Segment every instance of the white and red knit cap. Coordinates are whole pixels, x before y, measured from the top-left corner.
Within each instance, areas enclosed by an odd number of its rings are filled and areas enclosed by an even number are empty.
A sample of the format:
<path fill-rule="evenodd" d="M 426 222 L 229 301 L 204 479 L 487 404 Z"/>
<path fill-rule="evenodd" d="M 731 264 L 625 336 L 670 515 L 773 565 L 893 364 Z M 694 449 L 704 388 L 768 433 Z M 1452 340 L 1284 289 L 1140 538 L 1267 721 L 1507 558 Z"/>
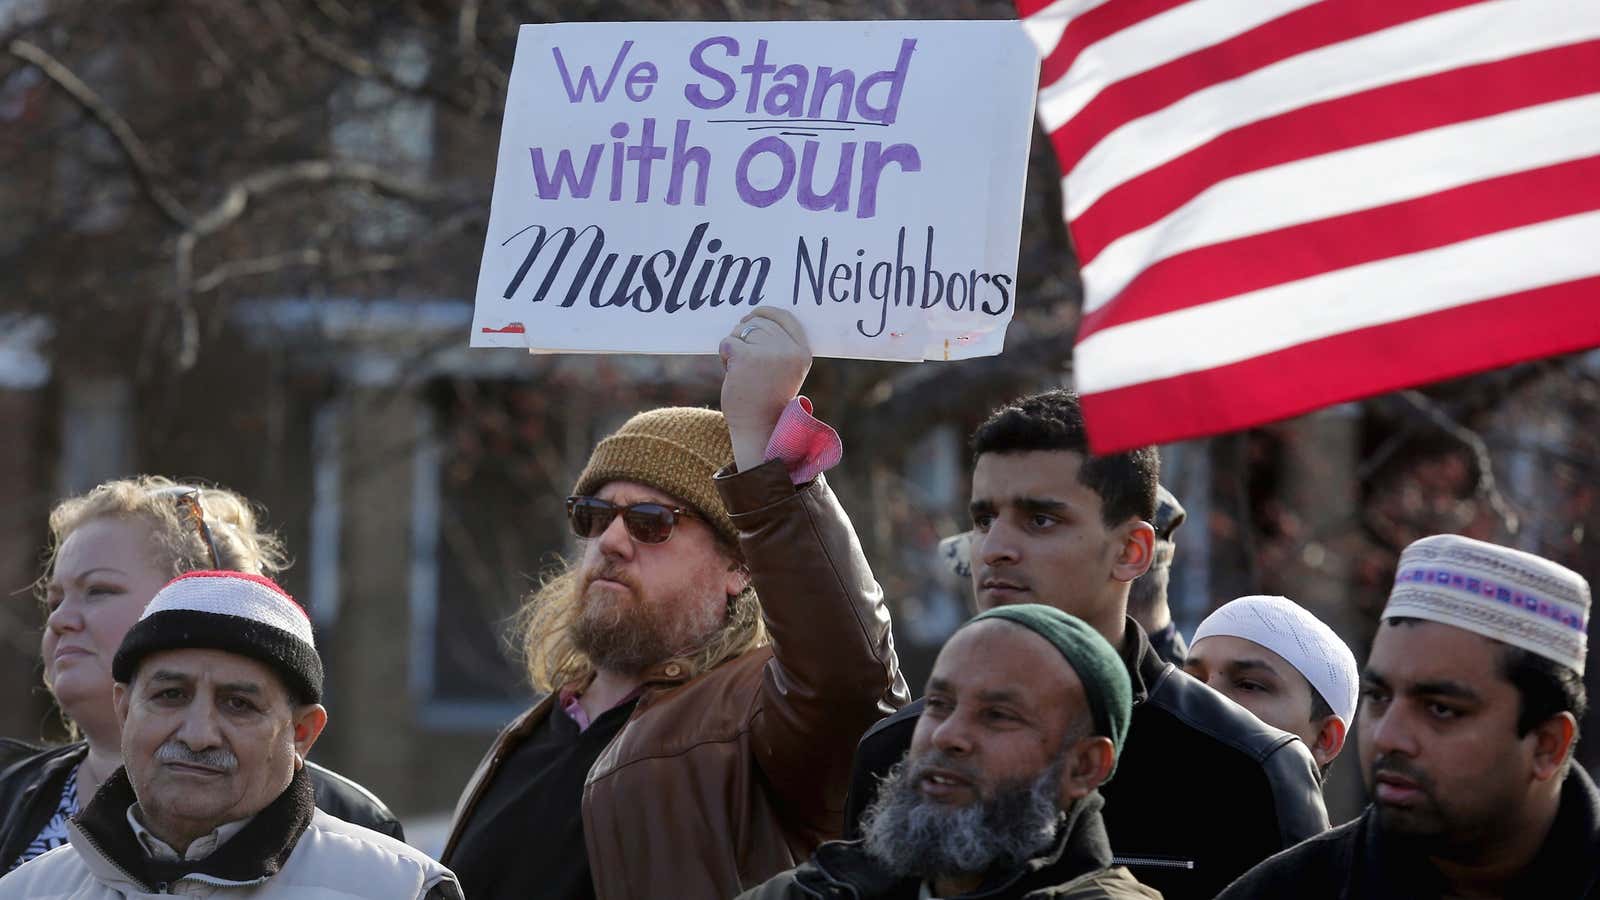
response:
<path fill-rule="evenodd" d="M 131 683 L 143 658 L 155 652 L 188 648 L 217 649 L 252 658 L 275 669 L 301 703 L 320 703 L 324 671 L 314 643 L 312 627 L 302 607 L 276 583 L 259 575 L 230 571 L 195 571 L 179 576 L 160 589 L 121 643 L 113 662 L 113 677 L 120 683 Z"/>

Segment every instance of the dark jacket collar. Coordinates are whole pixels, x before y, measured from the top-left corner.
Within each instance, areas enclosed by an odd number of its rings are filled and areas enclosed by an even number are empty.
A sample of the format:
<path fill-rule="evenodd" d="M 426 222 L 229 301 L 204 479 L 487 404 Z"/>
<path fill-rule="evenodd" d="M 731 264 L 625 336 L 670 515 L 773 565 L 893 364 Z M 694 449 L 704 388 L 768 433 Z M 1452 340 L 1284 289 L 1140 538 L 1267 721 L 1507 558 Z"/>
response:
<path fill-rule="evenodd" d="M 6 739 L 0 739 L 0 793 L 0 848 L 0 874 L 19 857 L 55 813 L 68 776 L 87 754 L 87 743 L 79 742 L 55 747 L 41 748 Z"/>
<path fill-rule="evenodd" d="M 102 855 L 149 890 L 192 875 L 204 875 L 220 881 L 243 883 L 258 882 L 279 872 L 315 813 L 313 784 L 304 768 L 296 773 L 287 789 L 211 855 L 197 861 L 163 862 L 148 857 L 127 822 L 127 811 L 136 798 L 125 769 L 119 767 L 72 822 Z"/>
<path fill-rule="evenodd" d="M 1513 896 L 1542 896 L 1554 898 L 1589 897 L 1600 885 L 1600 804 L 1600 792 L 1591 778 L 1574 760 L 1563 783 L 1557 816 L 1537 856 L 1509 894 Z"/>
<path fill-rule="evenodd" d="M 1537 856 L 1505 892 L 1507 897 L 1537 897 L 1559 900 L 1586 898 L 1600 888 L 1600 818 L 1600 792 L 1589 775 L 1574 761 L 1563 782 L 1557 815 Z M 1362 862 L 1344 896 L 1353 897 L 1408 898 L 1438 896 L 1447 885 L 1427 859 L 1393 853 L 1383 840 L 1371 805 L 1363 815 L 1361 825 Z"/>
<path fill-rule="evenodd" d="M 1134 706 L 1138 705 L 1147 699 L 1171 667 L 1170 663 L 1160 657 L 1151 643 L 1145 630 L 1132 617 L 1126 617 L 1126 627 L 1118 651 L 1130 675 Z"/>
<path fill-rule="evenodd" d="M 1101 819 L 1102 799 L 1097 791 L 1078 801 L 1063 821 L 1054 844 L 1043 853 L 1014 868 L 989 873 L 978 891 L 963 896 L 964 900 L 1023 896 L 1030 892 L 1065 883 L 1086 874 L 1108 868 L 1112 863 L 1111 847 Z M 877 861 L 865 851 L 863 840 L 826 842 L 817 851 L 811 864 L 822 881 L 850 884 L 863 899 L 916 897 L 920 878 L 900 879 L 885 871 Z M 796 879 L 805 880 L 798 872 Z"/>

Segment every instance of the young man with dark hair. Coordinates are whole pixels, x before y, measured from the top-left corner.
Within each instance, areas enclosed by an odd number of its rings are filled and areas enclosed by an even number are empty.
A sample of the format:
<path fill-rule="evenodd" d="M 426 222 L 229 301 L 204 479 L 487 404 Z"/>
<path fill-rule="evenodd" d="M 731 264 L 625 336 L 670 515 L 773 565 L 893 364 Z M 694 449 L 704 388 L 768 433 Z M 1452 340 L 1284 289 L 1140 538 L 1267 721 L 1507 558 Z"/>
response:
<path fill-rule="evenodd" d="M 1176 497 L 1164 486 L 1158 484 L 1156 513 L 1151 522 L 1155 535 L 1153 558 L 1149 570 L 1130 584 L 1127 614 L 1144 628 L 1157 656 L 1182 667 L 1188 655 L 1188 645 L 1171 615 L 1167 594 L 1175 551 L 1174 531 L 1185 521 L 1186 512 Z M 937 552 L 943 566 L 959 579 L 968 580 L 971 576 L 971 547 L 977 531 L 969 530 L 940 540 Z"/>
<path fill-rule="evenodd" d="M 1298 738 L 1267 726 L 1158 656 L 1141 627 L 1127 615 L 1129 584 L 1150 567 L 1155 536 L 1149 521 L 1156 511 L 1158 457 L 1153 447 L 1101 457 L 1091 456 L 1076 393 L 1059 390 L 1024 398 L 995 412 L 975 433 L 971 509 L 975 530 L 970 574 L 980 611 L 1018 603 L 1043 603 L 1085 620 L 1116 648 L 1132 682 L 1135 709 L 1116 780 L 1104 788 L 1106 826 L 1117 861 L 1168 898 L 1208 898 L 1255 863 L 1329 827 L 1313 760 Z M 848 813 L 852 834 L 877 789 L 877 779 L 903 756 L 924 707 L 919 701 L 873 727 L 858 748 Z M 1179 810 L 1226 810 L 1226 828 L 1209 828 Z"/>
<path fill-rule="evenodd" d="M 1364 776 L 1374 799 L 1360 818 L 1271 858 L 1230 886 L 1220 899 L 1297 897 L 1306 900 L 1424 900 L 1441 897 L 1490 897 L 1576 900 L 1600 893 L 1600 793 L 1586 772 L 1571 761 L 1587 700 L 1582 678 L 1590 597 L 1588 583 L 1576 573 L 1538 556 L 1455 535 L 1438 535 L 1413 542 L 1401 555 L 1396 580 L 1363 674 L 1357 738 Z"/>

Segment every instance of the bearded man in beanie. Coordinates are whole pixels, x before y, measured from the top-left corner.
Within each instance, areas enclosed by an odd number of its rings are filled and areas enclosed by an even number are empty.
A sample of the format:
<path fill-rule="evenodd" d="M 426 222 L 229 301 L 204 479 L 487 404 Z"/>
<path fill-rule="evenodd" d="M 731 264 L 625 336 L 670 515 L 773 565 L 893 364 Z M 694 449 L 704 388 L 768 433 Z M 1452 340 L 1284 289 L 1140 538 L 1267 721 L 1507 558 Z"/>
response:
<path fill-rule="evenodd" d="M 744 895 L 744 900 L 781 900 L 822 897 L 861 900 L 916 900 L 929 897 L 995 900 L 1146 900 L 1161 896 L 1113 864 L 1097 790 L 1113 773 L 1132 712 L 1130 678 L 1113 648 L 1085 622 L 1046 605 L 1022 604 L 993 609 L 968 621 L 942 647 L 927 686 L 925 709 L 906 757 L 891 770 L 866 816 L 863 839 L 825 843 L 811 861 Z"/>
<path fill-rule="evenodd" d="M 1231 885 L 1220 897 L 1389 900 L 1467 897 L 1573 900 L 1600 895 L 1600 791 L 1571 757 L 1587 702 L 1583 679 L 1591 589 L 1579 574 L 1532 554 L 1454 535 L 1437 535 L 1414 542 L 1401 553 L 1394 585 L 1363 673 L 1356 732 L 1363 773 L 1374 800 L 1358 819 L 1269 859 Z"/>
<path fill-rule="evenodd" d="M 226 898 L 372 898 L 376 900 L 461 900 L 453 875 L 426 855 L 390 837 L 340 820 L 314 807 L 315 790 L 304 760 L 329 718 L 320 703 L 323 674 L 308 618 L 294 599 L 265 577 L 237 572 L 199 571 L 179 576 L 160 590 L 124 638 L 113 660 L 113 704 L 121 725 L 123 763 L 68 826 L 69 843 L 25 863 L 0 880 L 0 899 L 13 900 L 136 898 L 165 894 Z"/>
<path fill-rule="evenodd" d="M 1142 626 L 1128 614 L 1129 584 L 1147 572 L 1154 554 L 1159 459 L 1153 447 L 1100 456 L 1091 454 L 1077 394 L 1055 390 L 1019 399 L 998 409 L 973 434 L 971 581 L 980 611 L 1023 603 L 1047 604 L 1085 621 L 1117 650 L 1132 685 L 1133 711 L 1118 777 L 1103 788 L 1105 826 L 1118 862 L 1170 900 L 1209 900 L 1238 876 L 1271 855 L 1327 829 L 1328 821 L 1314 762 L 1299 738 L 1268 726 L 1159 656 Z M 847 835 L 857 836 L 858 812 L 870 806 L 883 774 L 903 757 L 924 709 L 920 700 L 873 726 L 860 744 L 852 778 Z M 1208 828 L 1172 809 L 1227 811 L 1227 828 Z"/>
<path fill-rule="evenodd" d="M 462 795 L 443 856 L 473 898 L 727 898 L 797 863 L 839 832 L 852 751 L 864 729 L 908 700 L 891 641 L 889 614 L 848 519 L 819 472 L 839 459 L 838 438 L 797 394 L 812 360 L 798 322 L 784 311 L 763 309 L 743 320 L 719 348 L 726 368 L 721 411 L 664 408 L 637 415 L 595 448 L 566 505 L 573 529 L 583 541 L 581 557 L 529 599 L 522 636 L 532 681 L 549 695 L 503 731 Z"/>

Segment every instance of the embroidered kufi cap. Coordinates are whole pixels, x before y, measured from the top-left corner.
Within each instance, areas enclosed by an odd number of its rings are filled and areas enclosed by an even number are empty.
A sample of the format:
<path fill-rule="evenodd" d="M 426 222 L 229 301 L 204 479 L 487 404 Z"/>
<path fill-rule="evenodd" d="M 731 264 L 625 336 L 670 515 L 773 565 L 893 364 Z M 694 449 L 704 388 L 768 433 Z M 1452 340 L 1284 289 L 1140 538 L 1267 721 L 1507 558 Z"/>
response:
<path fill-rule="evenodd" d="M 1413 542 L 1402 552 L 1384 618 L 1407 617 L 1449 624 L 1545 657 L 1582 674 L 1586 658 L 1590 587 L 1585 579 L 1568 568 L 1533 554 L 1457 535 L 1430 536 Z"/>

